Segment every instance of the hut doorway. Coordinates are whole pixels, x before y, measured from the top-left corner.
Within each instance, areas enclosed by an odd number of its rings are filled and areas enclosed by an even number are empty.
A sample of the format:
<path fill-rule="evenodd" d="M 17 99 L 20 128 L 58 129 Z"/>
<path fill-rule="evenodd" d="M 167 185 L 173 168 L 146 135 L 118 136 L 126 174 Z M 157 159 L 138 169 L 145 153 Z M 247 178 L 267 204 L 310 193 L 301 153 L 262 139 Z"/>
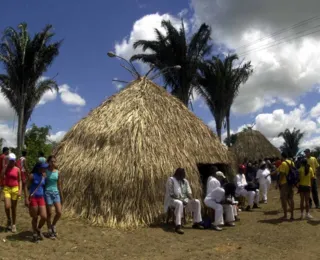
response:
<path fill-rule="evenodd" d="M 228 167 L 228 166 L 224 164 L 214 164 L 202 163 L 197 164 L 197 165 L 200 176 L 201 183 L 202 185 L 202 190 L 205 197 L 206 191 L 206 186 L 207 180 L 210 174 L 210 167 L 212 166 L 216 166 L 220 172 L 221 170 L 227 177 Z"/>

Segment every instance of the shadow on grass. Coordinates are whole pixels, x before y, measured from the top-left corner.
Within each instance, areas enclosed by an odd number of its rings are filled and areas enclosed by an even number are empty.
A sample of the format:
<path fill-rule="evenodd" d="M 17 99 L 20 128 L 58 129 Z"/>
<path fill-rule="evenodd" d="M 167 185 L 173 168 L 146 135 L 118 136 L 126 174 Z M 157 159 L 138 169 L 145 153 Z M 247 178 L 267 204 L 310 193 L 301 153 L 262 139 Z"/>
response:
<path fill-rule="evenodd" d="M 287 222 L 290 220 L 285 220 L 281 218 L 275 218 L 277 219 L 273 219 L 259 220 L 258 223 L 272 224 L 275 225 L 281 224 L 283 222 Z"/>
<path fill-rule="evenodd" d="M 0 233 L 6 232 L 6 227 L 2 226 L 0 226 Z"/>
<path fill-rule="evenodd" d="M 7 238 L 7 240 L 12 241 L 21 241 L 32 242 L 32 235 L 33 235 L 31 231 L 25 231 L 15 234 L 9 235 L 5 238 Z"/>
<path fill-rule="evenodd" d="M 308 220 L 307 223 L 313 226 L 316 226 L 320 224 L 320 220 Z"/>
<path fill-rule="evenodd" d="M 264 215 L 276 215 L 280 212 L 277 210 L 273 210 L 271 211 L 266 211 L 265 210 Z"/>

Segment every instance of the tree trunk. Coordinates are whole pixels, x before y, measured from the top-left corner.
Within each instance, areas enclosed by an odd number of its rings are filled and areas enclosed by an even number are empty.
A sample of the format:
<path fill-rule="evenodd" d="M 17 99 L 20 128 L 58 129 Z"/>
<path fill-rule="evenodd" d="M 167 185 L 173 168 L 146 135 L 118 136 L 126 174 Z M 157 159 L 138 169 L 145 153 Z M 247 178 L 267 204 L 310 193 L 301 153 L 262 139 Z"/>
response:
<path fill-rule="evenodd" d="M 230 110 L 228 110 L 226 116 L 227 133 L 228 147 L 232 146 L 231 145 L 231 135 L 230 130 L 231 132 L 230 127 Z"/>
<path fill-rule="evenodd" d="M 24 107 L 25 105 L 24 98 L 22 98 L 21 105 L 18 117 L 18 123 L 17 140 L 17 156 L 20 156 L 21 154 L 22 149 L 24 140 L 24 132 L 23 134 L 24 126 Z"/>
<path fill-rule="evenodd" d="M 216 120 L 216 129 L 218 137 L 221 143 L 222 139 L 221 141 L 222 135 L 222 122 L 220 122 Z"/>

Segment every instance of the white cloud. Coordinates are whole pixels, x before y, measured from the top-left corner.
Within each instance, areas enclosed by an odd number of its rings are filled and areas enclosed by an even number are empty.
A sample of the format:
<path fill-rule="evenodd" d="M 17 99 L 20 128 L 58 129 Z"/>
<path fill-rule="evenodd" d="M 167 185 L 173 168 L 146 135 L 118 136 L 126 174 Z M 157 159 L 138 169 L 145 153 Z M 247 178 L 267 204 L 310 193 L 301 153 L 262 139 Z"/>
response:
<path fill-rule="evenodd" d="M 129 38 L 124 38 L 121 43 L 117 42 L 115 45 L 115 50 L 116 54 L 124 58 L 129 59 L 135 54 L 142 52 L 141 48 L 133 49 L 133 44 L 138 40 L 153 40 L 156 38 L 155 29 L 156 27 L 160 32 L 165 33 L 165 31 L 161 25 L 162 20 L 170 20 L 176 28 L 180 28 L 181 24 L 180 19 L 173 16 L 169 14 L 165 14 L 161 15 L 158 13 L 146 15 L 138 20 L 134 23 L 133 28 L 130 34 Z M 185 24 L 185 25 L 187 29 L 187 25 Z"/>
<path fill-rule="evenodd" d="M 48 135 L 48 140 L 52 141 L 53 142 L 60 142 L 63 138 L 67 132 L 65 131 L 58 131 L 57 133 L 53 134 L 52 133 L 49 137 Z"/>
<path fill-rule="evenodd" d="M 57 91 L 55 90 L 48 90 L 48 91 L 44 93 L 44 94 L 40 100 L 38 104 L 39 105 L 43 105 L 47 103 L 48 102 L 55 100 L 57 96 Z"/>
<path fill-rule="evenodd" d="M 5 140 L 3 145 L 6 146 L 11 147 L 15 147 L 16 145 L 16 133 L 17 129 L 9 126 L 6 124 L 0 124 L 0 138 L 2 138 Z"/>
<path fill-rule="evenodd" d="M 317 103 L 317 105 L 311 109 L 310 114 L 311 117 L 316 118 L 320 117 L 320 103 Z"/>
<path fill-rule="evenodd" d="M 195 11 L 195 19 L 198 23 L 205 22 L 212 26 L 213 39 L 218 43 L 224 44 L 228 49 L 236 49 L 236 52 L 252 62 L 254 73 L 248 81 L 242 88 L 239 96 L 236 100 L 232 110 L 239 114 L 243 114 L 255 112 L 270 104 L 266 96 L 271 97 L 271 99 L 289 106 L 293 106 L 296 98 L 304 92 L 311 90 L 313 85 L 320 82 L 320 51 L 318 47 L 320 43 L 320 34 L 312 34 L 301 38 L 293 39 L 304 34 L 300 33 L 319 25 L 319 20 L 313 20 L 303 26 L 292 29 L 281 34 L 265 38 L 274 32 L 315 16 L 320 8 L 319 1 L 315 0 L 300 1 L 296 0 L 284 0 L 280 2 L 276 0 L 265 1 L 247 0 L 240 1 L 230 0 L 191 0 L 192 5 Z M 265 48 L 278 43 L 284 36 L 294 40 L 285 42 L 272 48 Z M 238 48 L 245 45 L 246 47 Z"/>
<path fill-rule="evenodd" d="M 86 103 L 86 101 L 78 94 L 72 91 L 72 90 L 69 85 L 65 84 L 64 84 L 60 86 L 59 87 L 59 91 L 62 102 L 68 105 L 84 106 Z"/>
<path fill-rule="evenodd" d="M 2 121 L 6 121 L 11 120 L 13 121 L 16 117 L 15 111 L 12 109 L 9 103 L 3 95 L 4 94 L 0 93 L 0 122 Z"/>

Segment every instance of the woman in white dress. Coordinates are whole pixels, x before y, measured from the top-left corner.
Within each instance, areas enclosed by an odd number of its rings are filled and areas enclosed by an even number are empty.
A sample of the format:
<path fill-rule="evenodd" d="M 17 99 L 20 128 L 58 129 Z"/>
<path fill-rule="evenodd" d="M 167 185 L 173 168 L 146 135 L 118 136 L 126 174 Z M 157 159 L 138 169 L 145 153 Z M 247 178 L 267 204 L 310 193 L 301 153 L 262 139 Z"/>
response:
<path fill-rule="evenodd" d="M 260 166 L 260 168 L 257 173 L 256 178 L 259 184 L 259 189 L 261 193 L 262 197 L 262 202 L 266 204 L 267 202 L 267 198 L 268 190 L 271 184 L 270 170 L 267 167 L 267 165 L 265 161 L 263 161 Z"/>

